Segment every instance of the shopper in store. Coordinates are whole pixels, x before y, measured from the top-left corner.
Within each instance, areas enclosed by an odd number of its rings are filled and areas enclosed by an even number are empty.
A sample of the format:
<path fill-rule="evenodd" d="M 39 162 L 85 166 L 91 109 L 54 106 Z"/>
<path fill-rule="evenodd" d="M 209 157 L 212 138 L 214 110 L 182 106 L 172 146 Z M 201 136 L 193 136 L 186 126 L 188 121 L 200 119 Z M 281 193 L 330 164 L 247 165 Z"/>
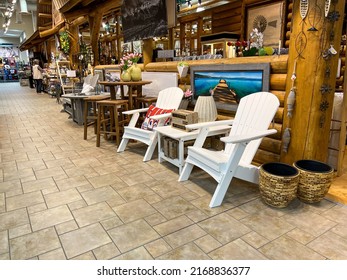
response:
<path fill-rule="evenodd" d="M 42 76 L 43 69 L 39 66 L 39 60 L 35 59 L 33 62 L 33 64 L 34 64 L 32 68 L 33 70 L 33 78 L 35 82 L 36 86 L 36 92 L 41 95 L 42 87 L 43 74 Z"/>

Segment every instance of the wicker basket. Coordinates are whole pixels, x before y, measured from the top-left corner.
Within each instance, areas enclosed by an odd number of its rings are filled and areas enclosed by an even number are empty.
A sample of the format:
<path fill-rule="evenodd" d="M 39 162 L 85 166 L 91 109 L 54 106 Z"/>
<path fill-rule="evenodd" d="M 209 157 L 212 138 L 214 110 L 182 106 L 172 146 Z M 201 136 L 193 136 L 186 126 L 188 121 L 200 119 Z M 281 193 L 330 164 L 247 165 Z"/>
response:
<path fill-rule="evenodd" d="M 265 203 L 269 205 L 274 207 L 281 208 L 287 207 L 292 200 L 296 197 L 299 179 L 299 173 L 297 169 L 290 165 L 282 163 L 267 163 L 260 166 L 259 177 L 259 185 L 261 197 Z"/>
<path fill-rule="evenodd" d="M 308 203 L 313 203 L 320 202 L 325 196 L 329 190 L 333 177 L 333 168 L 325 163 L 313 160 L 299 160 L 294 163 L 294 166 L 300 171 L 300 176 L 297 197 L 302 201 Z"/>

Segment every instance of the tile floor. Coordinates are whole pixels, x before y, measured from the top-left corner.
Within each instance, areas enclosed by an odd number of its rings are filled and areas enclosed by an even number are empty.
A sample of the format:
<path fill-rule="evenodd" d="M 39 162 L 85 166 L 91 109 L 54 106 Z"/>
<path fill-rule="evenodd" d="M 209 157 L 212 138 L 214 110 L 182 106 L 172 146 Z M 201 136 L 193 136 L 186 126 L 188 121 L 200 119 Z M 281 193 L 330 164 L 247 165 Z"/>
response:
<path fill-rule="evenodd" d="M 169 164 L 159 164 L 156 159 L 143 163 L 144 146 L 133 142 L 131 150 L 117 155 L 115 144 L 103 141 L 100 148 L 95 148 L 95 137 L 91 132 L 87 140 L 83 140 L 83 129 L 71 121 L 65 113 L 60 112 L 61 106 L 47 95 L 37 95 L 34 90 L 11 83 L 0 85 L 0 259 L 37 259 L 42 260 L 55 259 L 167 259 L 269 259 L 273 260 L 284 259 L 347 259 L 347 206 L 327 200 L 312 206 L 296 200 L 286 209 L 274 209 L 262 203 L 257 186 L 234 179 L 222 207 L 211 209 L 207 206 L 216 182 L 198 170 L 194 171 L 190 181 L 178 183 L 178 170 Z"/>

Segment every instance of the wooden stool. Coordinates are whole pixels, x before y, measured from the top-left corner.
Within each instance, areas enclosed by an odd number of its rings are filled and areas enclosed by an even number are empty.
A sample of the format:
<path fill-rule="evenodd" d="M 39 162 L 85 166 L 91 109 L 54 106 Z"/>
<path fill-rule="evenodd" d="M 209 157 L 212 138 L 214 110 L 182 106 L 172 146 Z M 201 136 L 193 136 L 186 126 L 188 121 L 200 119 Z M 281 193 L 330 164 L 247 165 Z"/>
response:
<path fill-rule="evenodd" d="M 105 100 L 97 102 L 98 113 L 97 124 L 97 137 L 96 146 L 100 148 L 100 137 L 102 133 L 107 140 L 107 136 L 116 136 L 116 142 L 117 146 L 119 145 L 121 138 L 120 130 L 123 130 L 124 124 L 128 122 L 128 118 L 123 116 L 122 112 L 128 110 L 128 100 Z"/>
<path fill-rule="evenodd" d="M 149 97 L 143 96 L 141 97 L 136 97 L 136 107 L 139 108 L 146 108 L 150 106 L 151 104 L 156 102 L 157 101 L 157 97 Z"/>
<path fill-rule="evenodd" d="M 87 138 L 87 132 L 88 126 L 94 125 L 94 132 L 96 135 L 97 131 L 97 106 L 96 102 L 98 101 L 105 100 L 110 98 L 109 96 L 101 95 L 93 95 L 95 96 L 90 96 L 85 98 L 84 101 L 83 124 L 84 122 L 84 140 L 88 139 Z"/>

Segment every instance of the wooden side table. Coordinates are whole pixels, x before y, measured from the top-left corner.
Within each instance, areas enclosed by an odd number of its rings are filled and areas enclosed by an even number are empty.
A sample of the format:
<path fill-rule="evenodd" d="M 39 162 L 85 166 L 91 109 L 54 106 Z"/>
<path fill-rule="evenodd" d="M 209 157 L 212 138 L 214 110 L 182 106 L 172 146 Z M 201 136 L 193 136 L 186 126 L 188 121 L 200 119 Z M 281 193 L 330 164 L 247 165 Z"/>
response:
<path fill-rule="evenodd" d="M 196 139 L 199 133 L 199 130 L 187 131 L 182 130 L 174 128 L 171 126 L 163 126 L 155 128 L 158 134 L 158 161 L 162 163 L 164 159 L 179 168 L 179 175 L 184 167 L 185 160 L 184 155 L 184 143 L 187 141 Z M 178 141 L 178 158 L 171 158 L 165 155 L 162 145 L 161 137 L 166 136 L 170 138 L 174 139 Z M 227 134 L 230 132 L 231 126 L 227 125 L 221 125 L 212 127 L 211 126 L 208 136 L 212 136 L 216 135 Z"/>

